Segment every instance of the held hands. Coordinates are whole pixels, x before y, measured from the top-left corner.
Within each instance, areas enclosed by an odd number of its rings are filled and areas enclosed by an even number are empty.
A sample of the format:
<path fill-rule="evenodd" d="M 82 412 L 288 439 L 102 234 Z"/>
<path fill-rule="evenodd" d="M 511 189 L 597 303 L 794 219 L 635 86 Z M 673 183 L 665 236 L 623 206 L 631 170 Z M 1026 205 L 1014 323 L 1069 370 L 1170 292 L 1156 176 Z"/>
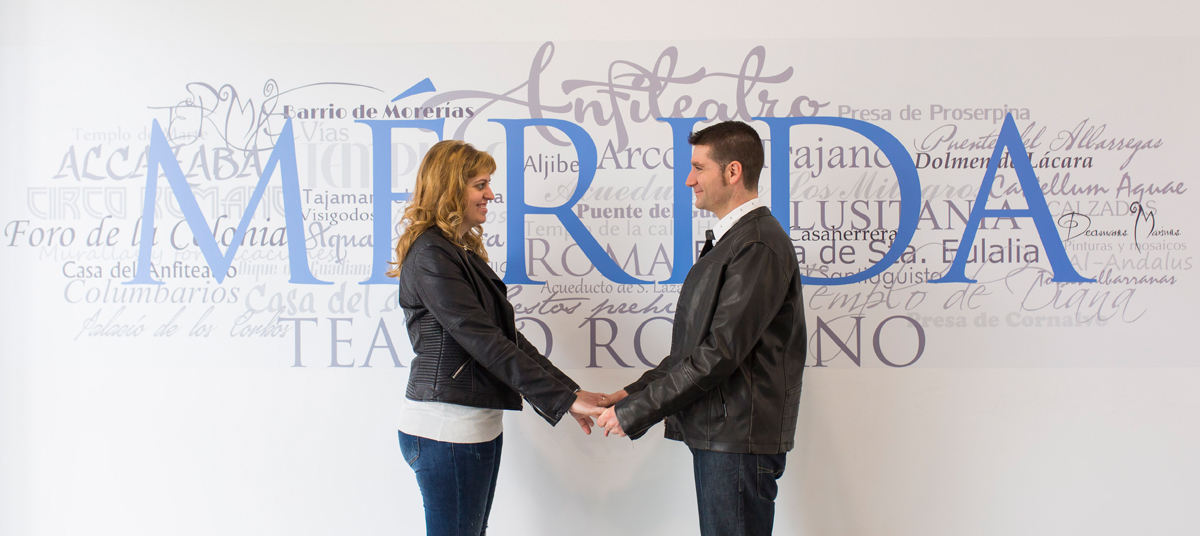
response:
<path fill-rule="evenodd" d="M 627 392 L 623 389 L 611 394 L 596 393 L 581 390 L 577 392 L 577 397 L 569 411 L 579 424 L 585 434 L 590 435 L 592 425 L 597 424 L 605 429 L 605 437 L 614 433 L 622 437 L 627 436 L 616 417 L 614 405 L 627 396 Z M 593 417 L 598 418 L 595 423 Z"/>
<path fill-rule="evenodd" d="M 623 430 L 616 416 L 614 407 L 608 407 L 598 418 L 598 424 L 605 429 L 605 436 L 607 436 L 611 433 L 614 433 L 622 437 L 626 437 L 626 434 Z"/>
<path fill-rule="evenodd" d="M 569 411 L 571 415 L 580 425 L 586 435 L 590 435 L 593 424 L 592 415 L 598 415 L 597 411 L 604 411 L 600 405 L 604 399 L 605 395 L 581 390 L 576 393 L 577 396 Z"/>
<path fill-rule="evenodd" d="M 585 434 L 590 435 L 594 417 L 600 418 L 599 425 L 604 427 L 606 436 L 610 433 L 616 433 L 621 436 L 626 436 L 618 423 L 612 406 L 628 395 L 624 389 L 612 394 L 597 393 L 579 390 L 575 401 L 569 411 L 572 416 L 579 423 Z"/>
<path fill-rule="evenodd" d="M 616 417 L 614 405 L 622 399 L 626 397 L 628 393 L 623 389 L 606 397 L 607 409 L 603 410 L 597 417 L 597 421 L 598 425 L 604 428 L 606 437 L 611 433 L 615 433 L 622 437 L 627 437 Z"/>

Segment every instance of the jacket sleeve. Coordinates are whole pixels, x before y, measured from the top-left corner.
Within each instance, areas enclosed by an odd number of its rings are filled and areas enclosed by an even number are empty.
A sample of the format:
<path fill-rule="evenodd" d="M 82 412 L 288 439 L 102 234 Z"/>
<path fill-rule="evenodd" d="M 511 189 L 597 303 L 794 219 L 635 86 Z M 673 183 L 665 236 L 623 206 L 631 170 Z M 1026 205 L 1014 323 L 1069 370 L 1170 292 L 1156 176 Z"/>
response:
<path fill-rule="evenodd" d="M 670 358 L 668 356 L 663 358 L 661 362 L 654 368 L 648 370 L 637 380 L 624 388 L 627 394 L 633 394 L 644 390 L 647 385 L 656 380 L 666 375 L 668 369 Z"/>
<path fill-rule="evenodd" d="M 558 368 L 535 347 L 532 343 L 528 341 L 520 331 L 517 331 L 517 345 L 527 355 L 535 360 L 552 375 L 561 382 L 574 391 L 579 390 L 580 386 Z"/>
<path fill-rule="evenodd" d="M 435 246 L 428 246 L 410 254 L 402 269 L 411 271 L 416 292 L 422 303 L 451 336 L 481 365 L 503 382 L 519 392 L 542 417 L 552 424 L 556 424 L 569 409 L 576 398 L 573 387 L 563 382 L 506 336 L 476 297 L 476 291 L 468 281 L 464 267 L 453 254 Z"/>
<path fill-rule="evenodd" d="M 707 336 L 674 366 L 649 383 L 639 392 L 631 394 L 616 405 L 617 418 L 627 435 L 635 439 L 666 417 L 683 409 L 731 375 L 754 348 L 782 305 L 790 277 L 783 259 L 764 243 L 750 242 L 734 255 L 726 269 Z"/>

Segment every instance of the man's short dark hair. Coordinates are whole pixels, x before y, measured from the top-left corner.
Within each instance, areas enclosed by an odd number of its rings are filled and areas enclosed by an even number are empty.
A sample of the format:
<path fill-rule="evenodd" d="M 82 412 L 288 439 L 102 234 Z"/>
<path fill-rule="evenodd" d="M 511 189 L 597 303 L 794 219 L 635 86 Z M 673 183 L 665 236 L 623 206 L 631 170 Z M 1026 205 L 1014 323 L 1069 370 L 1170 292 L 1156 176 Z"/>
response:
<path fill-rule="evenodd" d="M 705 146 L 709 148 L 709 156 L 724 170 L 729 163 L 736 161 L 740 163 L 743 171 L 744 188 L 752 192 L 757 192 L 759 178 L 764 162 L 764 152 L 761 138 L 755 130 L 745 123 L 738 121 L 724 121 L 690 134 L 688 141 L 692 146 Z"/>

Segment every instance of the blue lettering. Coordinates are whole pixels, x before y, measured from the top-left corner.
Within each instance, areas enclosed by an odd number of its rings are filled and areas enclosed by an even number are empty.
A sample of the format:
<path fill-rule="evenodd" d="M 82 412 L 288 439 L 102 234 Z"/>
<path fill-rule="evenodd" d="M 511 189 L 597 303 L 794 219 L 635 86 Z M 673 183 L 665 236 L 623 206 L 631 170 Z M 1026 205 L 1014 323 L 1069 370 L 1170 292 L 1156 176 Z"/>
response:
<path fill-rule="evenodd" d="M 358 284 L 392 284 L 396 283 L 385 275 L 393 252 L 391 204 L 395 201 L 406 201 L 411 197 L 410 193 L 392 191 L 392 168 L 391 164 L 392 144 L 392 130 L 398 128 L 418 128 L 432 131 L 442 141 L 445 119 L 408 120 L 358 120 L 354 122 L 367 124 L 372 129 L 373 165 L 373 241 L 372 270 L 370 278 Z M 427 79 L 408 91 L 413 91 L 429 80 Z M 396 98 L 407 96 L 407 92 Z"/>
<path fill-rule="evenodd" d="M 132 279 L 122 284 L 164 284 L 153 278 L 151 271 L 151 256 L 154 232 L 154 219 L 158 172 L 161 168 L 214 278 L 219 283 L 223 282 L 256 208 L 277 165 L 280 166 L 285 221 L 291 276 L 290 282 L 294 284 L 332 284 L 315 278 L 309 268 L 302 221 L 294 138 L 291 120 L 287 119 L 248 203 L 227 251 L 222 254 L 192 191 L 157 120 L 153 121 L 147 161 L 147 175 L 137 271 Z"/>
<path fill-rule="evenodd" d="M 525 260 L 524 222 L 528 214 L 546 214 L 556 216 L 587 257 L 604 277 L 616 283 L 625 284 L 646 284 L 651 282 L 637 279 L 627 274 L 610 258 L 571 208 L 580 200 L 590 186 L 595 174 L 597 163 L 597 152 L 594 142 L 582 127 L 564 120 L 550 119 L 490 119 L 489 122 L 499 123 L 505 128 L 507 149 L 508 211 L 508 226 L 509 244 L 507 250 L 507 268 L 504 278 L 505 283 L 538 285 L 545 284 L 528 278 Z M 525 200 L 525 169 L 524 130 L 532 126 L 554 127 L 565 133 L 575 147 L 579 164 L 579 175 L 574 194 L 566 203 L 556 207 L 538 207 L 528 205 Z"/>
<path fill-rule="evenodd" d="M 1052 282 L 1095 282 L 1095 279 L 1084 278 L 1075 270 L 1066 253 L 1065 248 L 1055 229 L 1055 224 L 1012 115 L 1008 114 L 1005 119 L 987 170 L 980 186 L 975 206 L 971 212 L 952 265 L 943 277 L 929 280 L 930 283 L 976 283 L 965 275 L 966 262 L 982 219 L 984 216 L 1003 218 L 1028 217 L 1033 219 L 1053 272 Z M 987 209 L 986 204 L 1002 157 L 1006 148 L 1021 186 L 1027 209 Z"/>
<path fill-rule="evenodd" d="M 682 284 L 693 264 L 692 227 L 692 194 L 686 183 L 691 167 L 688 138 L 696 123 L 705 119 L 701 117 L 693 118 L 658 118 L 658 121 L 667 123 L 672 127 L 673 151 L 673 185 L 674 262 L 670 278 L 659 283 L 663 284 Z"/>
<path fill-rule="evenodd" d="M 921 201 L 920 181 L 914 162 L 902 143 L 886 130 L 867 122 L 849 118 L 825 117 L 755 117 L 769 124 L 771 143 L 771 210 L 786 230 L 790 228 L 790 127 L 802 124 L 819 124 L 840 127 L 860 134 L 876 145 L 891 163 L 896 174 L 900 195 L 900 217 L 896 235 L 889 250 L 877 263 L 859 273 L 848 276 L 831 278 L 802 276 L 804 284 L 829 285 L 842 285 L 864 281 L 886 270 L 898 261 L 913 237 L 918 226 Z"/>

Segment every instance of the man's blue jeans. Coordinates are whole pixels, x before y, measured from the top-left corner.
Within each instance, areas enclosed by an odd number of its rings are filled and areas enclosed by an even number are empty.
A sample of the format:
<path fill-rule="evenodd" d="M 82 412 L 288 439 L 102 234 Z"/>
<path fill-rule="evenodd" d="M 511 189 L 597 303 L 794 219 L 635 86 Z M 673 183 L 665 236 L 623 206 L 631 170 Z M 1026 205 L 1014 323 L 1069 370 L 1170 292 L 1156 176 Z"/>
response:
<path fill-rule="evenodd" d="M 778 492 L 777 480 L 784 473 L 786 453 L 768 455 L 731 453 L 693 449 L 694 468 L 701 535 L 706 536 L 747 536 L 768 535 L 772 533 L 774 514 L 774 502 Z"/>
<path fill-rule="evenodd" d="M 502 435 L 489 442 L 469 444 L 447 443 L 409 435 L 399 431 L 399 442 L 405 460 L 415 472 L 423 500 L 427 536 L 481 536 L 486 533 L 487 523 L 495 492 L 502 447 Z"/>

